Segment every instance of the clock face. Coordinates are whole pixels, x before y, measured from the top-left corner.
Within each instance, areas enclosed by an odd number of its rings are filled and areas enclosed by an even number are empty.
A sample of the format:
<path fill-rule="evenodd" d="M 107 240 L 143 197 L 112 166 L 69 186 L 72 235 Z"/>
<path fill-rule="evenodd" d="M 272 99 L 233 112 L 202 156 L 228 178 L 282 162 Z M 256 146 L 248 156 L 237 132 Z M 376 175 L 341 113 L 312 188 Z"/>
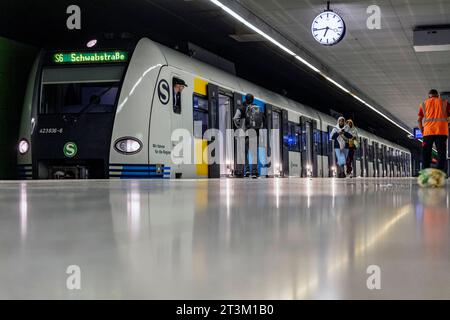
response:
<path fill-rule="evenodd" d="M 323 45 L 334 45 L 343 39 L 346 29 L 344 21 L 340 16 L 332 11 L 325 11 L 317 16 L 314 20 L 312 24 L 311 29 L 312 34 L 316 41 Z"/>

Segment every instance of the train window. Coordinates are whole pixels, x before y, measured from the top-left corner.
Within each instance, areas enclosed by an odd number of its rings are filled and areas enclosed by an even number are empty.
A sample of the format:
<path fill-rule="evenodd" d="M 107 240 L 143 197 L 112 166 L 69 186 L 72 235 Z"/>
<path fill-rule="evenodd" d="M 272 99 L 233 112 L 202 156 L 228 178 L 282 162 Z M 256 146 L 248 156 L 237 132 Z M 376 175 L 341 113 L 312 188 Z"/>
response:
<path fill-rule="evenodd" d="M 288 122 L 288 134 L 284 136 L 284 144 L 288 146 L 288 150 L 294 152 L 300 152 L 300 145 L 301 131 L 301 127 L 297 124 L 293 122 Z"/>
<path fill-rule="evenodd" d="M 111 113 L 115 111 L 116 100 L 119 89 L 119 82 L 114 83 L 80 83 L 58 84 L 46 84 L 43 86 L 40 114 L 61 114 L 90 113 Z"/>
<path fill-rule="evenodd" d="M 173 78 L 173 112 L 177 114 L 181 114 L 182 106 L 182 93 L 186 86 L 187 86 L 184 80 L 183 80 L 179 78 Z"/>
<path fill-rule="evenodd" d="M 119 88 L 124 68 L 119 66 L 112 67 L 77 68 L 51 68 L 43 70 L 42 83 L 42 91 L 39 112 L 41 114 L 63 114 L 86 113 L 114 113 L 117 101 Z"/>
<path fill-rule="evenodd" d="M 329 145 L 329 136 L 328 132 L 321 132 L 322 142 L 322 155 L 328 155 L 329 153 L 328 149 Z"/>
<path fill-rule="evenodd" d="M 331 139 L 331 132 L 332 134 L 333 127 L 329 126 L 328 129 L 327 139 L 328 149 L 328 154 L 333 156 L 334 158 L 334 143 Z"/>
<path fill-rule="evenodd" d="M 202 139 L 206 130 L 208 129 L 209 116 L 208 109 L 208 100 L 205 98 L 195 95 L 194 94 L 193 101 L 193 109 L 194 131 L 194 138 Z"/>
<path fill-rule="evenodd" d="M 314 129 L 314 144 L 315 154 L 318 155 L 322 155 L 321 132 L 320 130 L 316 129 Z"/>

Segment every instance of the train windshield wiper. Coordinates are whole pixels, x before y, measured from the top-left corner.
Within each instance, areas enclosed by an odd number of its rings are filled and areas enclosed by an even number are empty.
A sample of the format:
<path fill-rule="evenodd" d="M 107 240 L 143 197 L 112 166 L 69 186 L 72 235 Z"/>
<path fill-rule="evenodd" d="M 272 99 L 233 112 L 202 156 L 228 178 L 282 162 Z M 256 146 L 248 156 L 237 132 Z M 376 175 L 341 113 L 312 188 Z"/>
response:
<path fill-rule="evenodd" d="M 89 108 L 101 100 L 102 97 L 111 90 L 114 86 L 115 85 L 111 86 L 104 91 L 92 101 L 81 109 L 77 114 L 76 117 L 78 119 L 89 110 Z"/>

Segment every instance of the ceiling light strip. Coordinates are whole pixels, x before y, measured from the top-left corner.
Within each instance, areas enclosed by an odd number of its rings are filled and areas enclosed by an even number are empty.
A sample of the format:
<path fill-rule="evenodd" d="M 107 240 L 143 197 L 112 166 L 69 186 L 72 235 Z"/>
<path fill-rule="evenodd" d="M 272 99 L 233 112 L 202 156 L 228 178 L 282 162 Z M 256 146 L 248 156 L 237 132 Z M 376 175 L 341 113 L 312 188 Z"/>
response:
<path fill-rule="evenodd" d="M 293 56 L 297 56 L 296 55 L 293 51 L 289 49 L 273 38 L 268 35 L 264 32 L 252 24 L 250 23 L 238 14 L 226 6 L 221 3 L 220 1 L 214 0 L 209 0 L 213 3 L 218 6 L 226 12 L 245 25 L 271 42 L 280 48 L 287 53 Z"/>
<path fill-rule="evenodd" d="M 318 68 L 313 65 L 279 42 L 252 24 L 228 7 L 223 4 L 217 0 L 209 0 L 213 3 L 219 7 L 230 15 L 234 18 L 265 38 L 278 47 L 290 55 L 294 57 L 312 70 L 320 74 L 327 80 L 343 91 L 349 94 L 362 103 L 386 119 L 390 122 L 410 135 L 412 133 L 406 129 L 395 121 L 387 116 L 376 108 L 371 105 L 364 100 L 359 97 L 331 78 L 322 73 Z"/>
<path fill-rule="evenodd" d="M 321 71 L 317 68 L 304 59 L 297 55 L 295 55 L 295 58 L 307 66 L 314 71 L 318 73 L 321 73 Z"/>

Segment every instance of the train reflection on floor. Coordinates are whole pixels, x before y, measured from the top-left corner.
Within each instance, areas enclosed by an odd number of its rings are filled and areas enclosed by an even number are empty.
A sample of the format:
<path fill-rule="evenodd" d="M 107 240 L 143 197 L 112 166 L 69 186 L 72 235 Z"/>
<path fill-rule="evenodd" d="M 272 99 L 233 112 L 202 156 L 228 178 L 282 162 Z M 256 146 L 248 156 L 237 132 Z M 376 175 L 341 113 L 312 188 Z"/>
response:
<path fill-rule="evenodd" d="M 450 267 L 449 189 L 420 190 L 412 179 L 361 179 L 345 180 L 323 179 L 279 179 L 239 180 L 225 179 L 221 180 L 157 181 L 59 181 L 7 182 L 0 184 L 0 242 L 3 248 L 0 263 L 0 298 L 21 298 L 200 299 L 247 299 L 450 298 L 448 271 Z M 79 266 L 81 290 L 69 290 L 67 268 L 72 265 Z M 381 290 L 370 290 L 367 285 L 370 266 L 379 266 Z"/>

